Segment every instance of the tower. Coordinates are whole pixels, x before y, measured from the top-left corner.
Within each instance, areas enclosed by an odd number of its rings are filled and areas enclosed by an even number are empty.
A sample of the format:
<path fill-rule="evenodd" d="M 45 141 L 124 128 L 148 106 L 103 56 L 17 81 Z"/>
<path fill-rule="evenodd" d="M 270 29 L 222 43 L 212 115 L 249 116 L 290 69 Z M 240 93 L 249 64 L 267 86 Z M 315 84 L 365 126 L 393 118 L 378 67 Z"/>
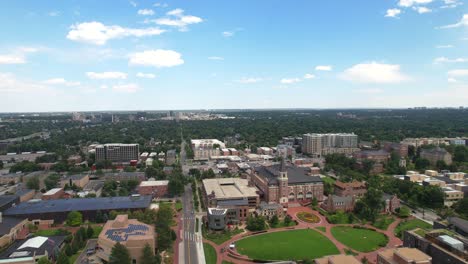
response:
<path fill-rule="evenodd" d="M 281 159 L 281 162 L 278 176 L 277 181 L 278 179 L 278 200 L 280 204 L 287 204 L 288 202 L 288 181 L 287 168 L 284 159 Z"/>

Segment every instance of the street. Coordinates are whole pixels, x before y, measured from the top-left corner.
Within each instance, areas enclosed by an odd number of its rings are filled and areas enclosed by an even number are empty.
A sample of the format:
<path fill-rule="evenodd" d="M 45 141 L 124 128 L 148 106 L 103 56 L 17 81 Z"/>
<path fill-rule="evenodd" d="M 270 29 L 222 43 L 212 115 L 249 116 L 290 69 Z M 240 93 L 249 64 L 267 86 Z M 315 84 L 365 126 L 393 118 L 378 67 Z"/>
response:
<path fill-rule="evenodd" d="M 195 264 L 199 263 L 198 259 L 197 246 L 197 237 L 195 227 L 196 223 L 194 211 L 193 212 L 192 190 L 190 185 L 185 186 L 185 192 L 183 198 L 183 212 L 182 219 L 183 227 L 181 236 L 184 250 L 180 252 L 183 253 L 183 263 L 190 264 Z"/>

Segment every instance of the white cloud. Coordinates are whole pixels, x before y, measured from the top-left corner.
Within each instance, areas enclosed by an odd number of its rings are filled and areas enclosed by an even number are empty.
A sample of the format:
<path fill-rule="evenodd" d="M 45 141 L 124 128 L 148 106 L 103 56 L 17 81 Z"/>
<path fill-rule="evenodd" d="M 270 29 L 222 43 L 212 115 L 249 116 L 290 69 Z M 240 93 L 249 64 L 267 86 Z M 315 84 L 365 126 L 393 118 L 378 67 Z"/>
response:
<path fill-rule="evenodd" d="M 101 73 L 93 72 L 87 72 L 86 74 L 88 78 L 93 79 L 125 79 L 127 78 L 127 74 L 122 72 L 99 72 Z"/>
<path fill-rule="evenodd" d="M 450 45 L 437 45 L 436 48 L 441 49 L 449 48 L 453 48 L 455 46 L 448 44 Z"/>
<path fill-rule="evenodd" d="M 112 89 L 117 92 L 128 93 L 134 93 L 138 91 L 139 90 L 139 86 L 137 84 L 131 83 L 129 84 L 121 84 L 112 86 Z"/>
<path fill-rule="evenodd" d="M 427 4 L 432 2 L 432 0 L 400 0 L 398 4 L 399 6 L 406 7 L 410 7 L 414 5 L 422 5 Z"/>
<path fill-rule="evenodd" d="M 443 8 L 456 8 L 458 6 L 463 4 L 463 3 L 457 0 L 444 0 L 444 5 L 440 7 Z"/>
<path fill-rule="evenodd" d="M 134 65 L 153 66 L 158 68 L 165 67 L 171 67 L 180 65 L 184 63 L 184 61 L 181 57 L 181 54 L 172 50 L 168 50 L 159 49 L 155 50 L 148 50 L 141 52 L 135 53 L 130 56 L 129 64 Z"/>
<path fill-rule="evenodd" d="M 108 87 L 108 85 L 101 85 L 100 88 L 103 89 L 107 89 Z"/>
<path fill-rule="evenodd" d="M 117 25 L 107 26 L 99 22 L 92 21 L 94 22 L 88 22 L 72 25 L 67 35 L 68 39 L 75 41 L 87 43 L 98 45 L 104 45 L 108 40 L 115 39 L 132 36 L 137 37 L 152 36 L 161 34 L 166 31 L 158 28 L 145 28 L 141 29 L 127 28 L 122 27 Z"/>
<path fill-rule="evenodd" d="M 216 56 L 212 56 L 207 58 L 210 60 L 224 60 L 224 58 L 222 57 Z"/>
<path fill-rule="evenodd" d="M 197 24 L 203 22 L 203 19 L 199 17 L 190 15 L 184 15 L 184 10 L 180 9 L 175 9 L 166 13 L 166 15 L 170 17 L 162 18 L 161 18 L 151 21 L 159 25 L 178 27 L 180 31 L 184 31 L 188 30 L 187 26 L 193 24 Z"/>
<path fill-rule="evenodd" d="M 449 78 L 446 80 L 450 83 L 455 83 L 458 81 L 454 78 Z"/>
<path fill-rule="evenodd" d="M 330 71 L 332 70 L 332 66 L 328 65 L 319 65 L 315 67 L 315 70 L 318 71 Z"/>
<path fill-rule="evenodd" d="M 52 78 L 54 79 L 49 79 L 43 82 L 46 84 L 53 85 L 75 86 L 79 86 L 80 84 L 80 82 L 77 82 L 67 81 L 63 78 Z"/>
<path fill-rule="evenodd" d="M 137 3 L 134 1 L 129 1 L 130 5 L 134 6 L 132 7 L 137 7 Z"/>
<path fill-rule="evenodd" d="M 233 31 L 226 31 L 222 32 L 222 35 L 225 37 L 230 37 L 234 36 L 235 32 Z"/>
<path fill-rule="evenodd" d="M 301 82 L 301 79 L 297 78 L 284 78 L 279 81 L 283 84 L 291 84 Z"/>
<path fill-rule="evenodd" d="M 144 73 L 138 72 L 136 75 L 137 77 L 142 78 L 147 78 L 152 79 L 156 77 L 156 75 L 151 73 Z"/>
<path fill-rule="evenodd" d="M 244 77 L 237 81 L 237 82 L 245 84 L 257 83 L 263 81 L 263 78 L 248 77 Z"/>
<path fill-rule="evenodd" d="M 447 73 L 449 77 L 463 77 L 468 76 L 468 69 L 455 69 L 457 70 L 452 70 Z"/>
<path fill-rule="evenodd" d="M 396 8 L 391 8 L 393 9 L 388 9 L 386 12 L 385 18 L 386 17 L 392 17 L 397 18 L 398 16 L 401 12 L 401 10 Z"/>
<path fill-rule="evenodd" d="M 368 89 L 360 89 L 354 90 L 355 92 L 365 94 L 378 94 L 383 93 L 383 89 L 377 88 L 370 88 Z"/>
<path fill-rule="evenodd" d="M 11 93 L 39 93 L 48 92 L 50 93 L 54 91 L 45 85 L 37 83 L 19 80 L 11 73 L 0 73 L 0 92 Z"/>
<path fill-rule="evenodd" d="M 305 74 L 303 78 L 306 79 L 311 79 L 315 78 L 315 75 L 307 73 L 308 74 Z"/>
<path fill-rule="evenodd" d="M 413 10 L 417 11 L 420 14 L 428 13 L 432 12 L 432 10 L 426 7 L 419 6 L 417 7 L 413 7 Z"/>
<path fill-rule="evenodd" d="M 457 23 L 439 27 L 439 29 L 455 28 L 458 27 L 464 26 L 468 26 L 468 14 L 464 14 L 461 20 Z"/>
<path fill-rule="evenodd" d="M 58 11 L 52 11 L 50 12 L 46 15 L 53 17 L 59 16 L 60 14 L 60 12 Z"/>
<path fill-rule="evenodd" d="M 158 2 L 152 5 L 155 7 L 163 7 L 163 8 L 168 6 L 168 4 L 166 3 L 160 3 Z"/>
<path fill-rule="evenodd" d="M 0 55 L 0 64 L 22 64 L 26 63 L 26 60 L 23 55 L 15 54 L 12 54 L 8 55 Z"/>
<path fill-rule="evenodd" d="M 458 58 L 450 59 L 446 57 L 439 57 L 435 59 L 434 60 L 434 64 L 445 63 L 461 63 L 468 62 L 468 58 Z"/>
<path fill-rule="evenodd" d="M 350 81 L 354 82 L 367 83 L 397 83 L 410 79 L 400 71 L 400 65 L 392 64 L 385 64 L 374 62 L 367 63 L 357 64 L 347 69 L 341 74 L 341 78 Z"/>
<path fill-rule="evenodd" d="M 141 9 L 137 11 L 138 15 L 149 16 L 151 16 L 155 14 L 155 12 L 151 9 Z"/>

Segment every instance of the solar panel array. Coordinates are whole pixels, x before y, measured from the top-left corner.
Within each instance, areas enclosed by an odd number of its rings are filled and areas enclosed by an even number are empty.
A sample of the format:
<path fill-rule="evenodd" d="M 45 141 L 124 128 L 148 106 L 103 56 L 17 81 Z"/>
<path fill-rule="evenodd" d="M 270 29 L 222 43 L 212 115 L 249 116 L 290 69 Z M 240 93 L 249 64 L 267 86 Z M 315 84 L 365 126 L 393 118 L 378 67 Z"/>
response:
<path fill-rule="evenodd" d="M 107 238 L 108 238 L 114 241 L 119 242 L 127 241 L 129 236 L 144 236 L 149 229 L 148 226 L 144 225 L 139 225 L 129 224 L 127 228 L 111 229 L 107 230 L 106 233 Z"/>

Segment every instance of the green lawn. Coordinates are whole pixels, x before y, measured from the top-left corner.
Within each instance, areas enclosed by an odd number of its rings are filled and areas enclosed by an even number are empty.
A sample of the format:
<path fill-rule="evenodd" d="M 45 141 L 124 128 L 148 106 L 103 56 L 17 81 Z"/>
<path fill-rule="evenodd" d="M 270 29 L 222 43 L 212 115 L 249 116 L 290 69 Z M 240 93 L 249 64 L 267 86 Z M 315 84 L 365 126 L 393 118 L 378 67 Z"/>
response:
<path fill-rule="evenodd" d="M 175 209 L 178 211 L 182 210 L 183 206 L 182 207 L 182 203 L 179 199 L 175 204 Z"/>
<path fill-rule="evenodd" d="M 61 229 L 48 229 L 44 230 L 39 230 L 34 233 L 35 236 L 43 236 L 47 237 L 52 236 L 66 235 L 70 233 L 69 232 L 65 230 Z"/>
<path fill-rule="evenodd" d="M 222 261 L 222 264 L 234 264 L 234 263 L 227 261 Z"/>
<path fill-rule="evenodd" d="M 395 221 L 395 218 L 391 216 L 380 216 L 372 225 L 377 228 L 383 230 L 387 230 L 388 226 Z"/>
<path fill-rule="evenodd" d="M 70 262 L 71 264 L 75 263 L 80 254 L 81 254 L 82 250 L 79 250 L 77 253 L 69 257 Z"/>
<path fill-rule="evenodd" d="M 311 229 L 305 230 L 297 230 L 277 232 L 248 237 L 236 242 L 236 250 L 240 253 L 248 256 L 253 259 L 262 260 L 294 260 L 313 259 L 328 255 L 338 254 L 339 252 L 336 247 L 332 242 L 319 232 Z"/>
<path fill-rule="evenodd" d="M 414 219 L 406 221 L 400 223 L 395 229 L 395 235 L 401 238 L 403 235 L 404 231 L 408 230 L 412 230 L 417 228 L 426 229 L 431 229 L 432 227 L 431 225 L 419 219 Z"/>
<path fill-rule="evenodd" d="M 317 227 L 315 228 L 320 231 L 325 233 L 326 231 L 326 227 L 322 226 Z"/>
<path fill-rule="evenodd" d="M 217 255 L 216 251 L 211 245 L 207 243 L 203 243 L 204 248 L 204 252 L 205 256 L 206 264 L 216 264 L 217 260 Z"/>
<path fill-rule="evenodd" d="M 92 226 L 93 230 L 93 234 L 92 238 L 98 238 L 98 237 L 101 232 L 103 228 L 102 226 L 94 225 L 96 226 Z"/>
<path fill-rule="evenodd" d="M 226 241 L 228 241 L 231 237 L 235 235 L 243 232 L 243 229 L 235 229 L 231 231 L 227 230 L 219 232 L 208 231 L 204 226 L 202 232 L 203 233 L 203 237 L 219 245 Z"/>
<path fill-rule="evenodd" d="M 354 250 L 362 252 L 370 252 L 375 250 L 386 245 L 389 239 L 383 234 L 375 231 L 365 229 L 355 228 L 348 226 L 336 226 L 331 229 L 332 234 L 338 241 Z"/>

